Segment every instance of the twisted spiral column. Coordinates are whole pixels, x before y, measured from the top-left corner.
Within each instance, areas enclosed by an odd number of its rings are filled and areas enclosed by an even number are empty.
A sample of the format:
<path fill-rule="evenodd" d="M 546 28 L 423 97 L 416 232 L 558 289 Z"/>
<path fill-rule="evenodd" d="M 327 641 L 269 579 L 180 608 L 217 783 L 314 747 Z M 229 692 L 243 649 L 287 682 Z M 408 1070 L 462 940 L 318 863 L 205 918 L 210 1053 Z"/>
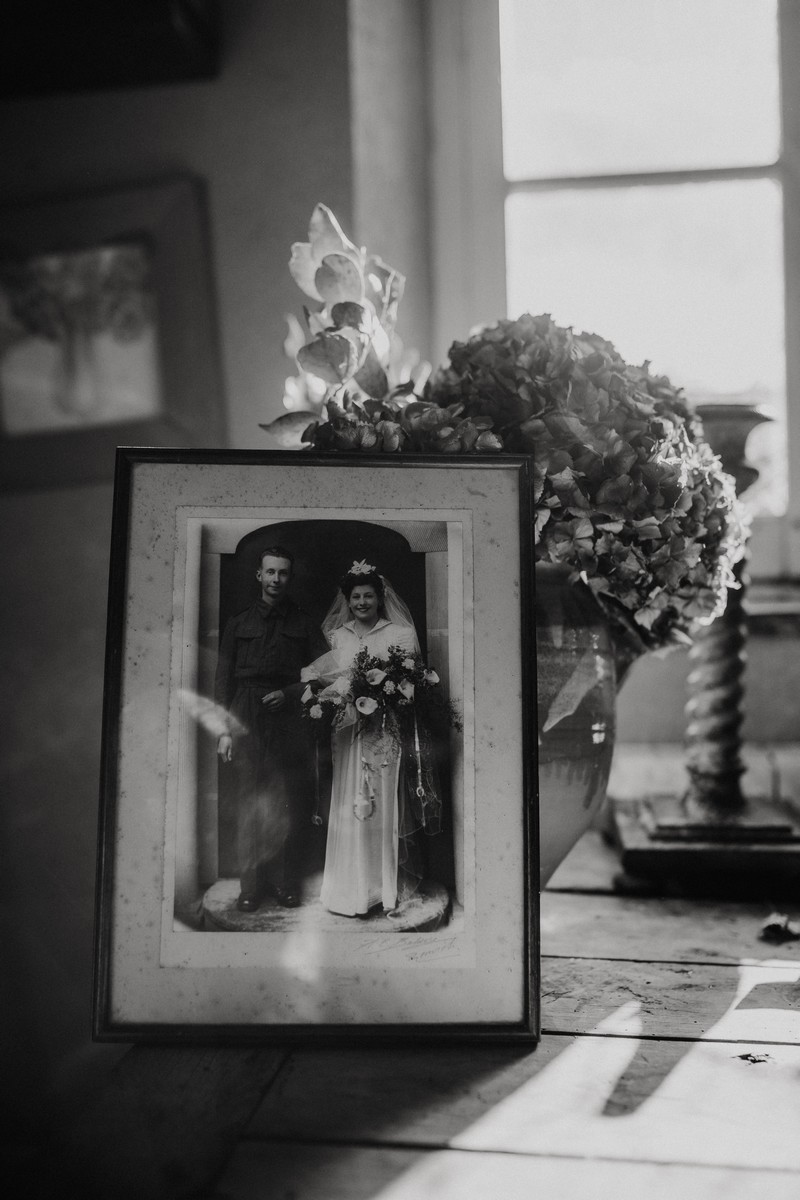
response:
<path fill-rule="evenodd" d="M 746 812 L 749 804 L 742 791 L 741 778 L 745 769 L 741 759 L 745 655 L 747 631 L 743 600 L 749 580 L 745 557 L 734 569 L 739 588 L 729 590 L 726 608 L 719 618 L 696 634 L 689 656 L 693 666 L 687 682 L 689 697 L 685 707 L 687 720 L 685 761 L 690 782 L 681 803 L 688 817 L 723 822 L 735 820 Z M 709 442 L 735 480 L 737 494 L 741 495 L 758 477 L 758 472 L 745 459 L 745 444 L 752 429 L 770 418 L 750 405 L 702 405 L 698 407 Z"/>
<path fill-rule="evenodd" d="M 696 635 L 689 657 L 692 667 L 688 679 L 689 698 L 685 707 L 687 718 L 685 762 L 690 782 L 683 801 L 687 814 L 715 820 L 734 819 L 746 809 L 747 803 L 741 787 L 741 777 L 745 770 L 741 756 L 742 703 L 744 696 L 743 676 L 745 665 L 746 626 L 742 598 L 746 581 L 744 563 L 737 565 L 739 589 L 729 591 L 727 605 L 722 615 Z"/>
<path fill-rule="evenodd" d="M 694 891 L 728 897 L 763 893 L 764 883 L 796 897 L 800 880 L 800 825 L 774 797 L 750 799 L 742 791 L 742 736 L 746 631 L 744 600 L 747 579 L 745 559 L 736 569 L 738 588 L 729 590 L 725 611 L 712 624 L 695 631 L 687 685 L 685 757 L 688 781 L 684 794 L 651 795 L 637 801 L 618 800 L 613 808 L 614 832 L 620 846 L 623 871 L 614 882 L 620 891 L 637 891 L 641 886 Z M 754 481 L 758 473 L 744 461 L 744 445 L 749 431 L 766 418 L 750 406 L 705 406 L 702 413 L 709 441 L 733 476 L 740 494 Z"/>

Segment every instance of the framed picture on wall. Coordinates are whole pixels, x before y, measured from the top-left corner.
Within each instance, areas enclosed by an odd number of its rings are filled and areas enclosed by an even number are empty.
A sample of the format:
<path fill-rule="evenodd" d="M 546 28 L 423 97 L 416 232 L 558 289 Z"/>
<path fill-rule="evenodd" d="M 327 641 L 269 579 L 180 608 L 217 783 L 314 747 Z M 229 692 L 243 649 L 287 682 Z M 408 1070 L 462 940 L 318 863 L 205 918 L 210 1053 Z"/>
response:
<path fill-rule="evenodd" d="M 105 691 L 94 1024 L 97 1039 L 409 1036 L 533 1039 L 538 1035 L 538 878 L 535 713 L 529 461 L 525 458 L 375 457 L 276 452 L 122 449 L 117 454 Z"/>
<path fill-rule="evenodd" d="M 187 178 L 141 187 L 9 207 L 1 210 L 0 261 L 0 487 L 7 489 L 56 486 L 113 478 L 116 445 L 134 442 L 165 445 L 217 445 L 224 441 L 224 424 L 207 240 L 199 181 Z"/>

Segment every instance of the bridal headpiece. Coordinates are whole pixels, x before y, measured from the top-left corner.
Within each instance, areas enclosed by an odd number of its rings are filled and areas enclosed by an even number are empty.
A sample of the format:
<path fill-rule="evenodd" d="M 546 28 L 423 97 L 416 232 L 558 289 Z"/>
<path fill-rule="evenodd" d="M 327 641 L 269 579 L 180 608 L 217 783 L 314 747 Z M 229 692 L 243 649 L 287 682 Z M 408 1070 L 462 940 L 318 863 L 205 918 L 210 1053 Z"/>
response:
<path fill-rule="evenodd" d="M 376 566 L 366 563 L 366 559 L 359 561 L 354 561 L 347 573 L 351 576 L 363 575 L 367 575 L 376 573 Z"/>

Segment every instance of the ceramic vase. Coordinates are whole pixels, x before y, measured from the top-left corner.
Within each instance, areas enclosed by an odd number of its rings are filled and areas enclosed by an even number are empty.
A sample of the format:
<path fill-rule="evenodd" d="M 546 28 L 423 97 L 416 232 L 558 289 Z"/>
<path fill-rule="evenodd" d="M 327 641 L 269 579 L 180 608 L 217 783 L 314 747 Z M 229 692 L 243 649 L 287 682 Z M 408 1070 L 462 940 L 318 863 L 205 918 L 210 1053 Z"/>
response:
<path fill-rule="evenodd" d="M 598 814 L 604 803 L 614 748 L 616 693 L 634 656 L 616 640 L 603 613 L 587 588 L 568 582 L 569 570 L 555 565 L 537 564 L 535 608 L 537 661 L 538 771 L 541 887 L 545 886 L 554 872 Z"/>

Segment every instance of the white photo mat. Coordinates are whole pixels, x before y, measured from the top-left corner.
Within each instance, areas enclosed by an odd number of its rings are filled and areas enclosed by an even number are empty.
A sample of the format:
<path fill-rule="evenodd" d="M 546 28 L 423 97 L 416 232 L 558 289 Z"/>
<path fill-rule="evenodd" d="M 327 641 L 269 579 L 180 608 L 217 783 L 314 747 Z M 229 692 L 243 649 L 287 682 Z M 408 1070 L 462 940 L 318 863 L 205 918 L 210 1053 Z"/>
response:
<path fill-rule="evenodd" d="M 107 695 L 103 856 L 95 1023 L 97 1037 L 145 1036 L 148 1030 L 235 1034 L 309 1031 L 464 1031 L 530 1036 L 534 1033 L 536 874 L 534 791 L 526 728 L 533 726 L 531 674 L 521 606 L 528 587 L 524 532 L 520 527 L 525 473 L 518 460 L 382 460 L 375 464 L 286 454 L 236 457 L 236 452 L 143 452 L 125 451 L 117 504 L 126 517 L 124 596 L 117 605 L 122 629 L 109 628 L 109 647 L 119 634 L 117 696 L 113 678 Z M 431 932 L 376 932 L 356 921 L 344 931 L 323 929 L 301 908 L 286 931 L 250 932 L 188 927 L 180 918 L 180 902 L 213 867 L 215 849 L 206 833 L 209 786 L 197 786 L 198 740 L 205 736 L 186 697 L 200 695 L 207 674 L 199 650 L 202 564 L 236 547 L 247 534 L 279 522 L 364 522 L 412 532 L 423 541 L 429 529 L 446 544 L 447 672 L 464 729 L 453 739 L 452 782 L 455 891 L 449 923 Z"/>

